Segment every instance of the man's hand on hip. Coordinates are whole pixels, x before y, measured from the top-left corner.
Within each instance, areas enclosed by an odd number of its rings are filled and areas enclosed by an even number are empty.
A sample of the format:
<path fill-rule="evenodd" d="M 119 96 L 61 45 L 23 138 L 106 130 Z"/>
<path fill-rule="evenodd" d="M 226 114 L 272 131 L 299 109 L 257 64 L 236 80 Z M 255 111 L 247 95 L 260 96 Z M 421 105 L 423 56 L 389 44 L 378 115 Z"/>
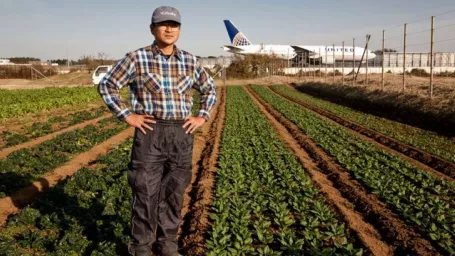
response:
<path fill-rule="evenodd" d="M 187 128 L 186 133 L 193 133 L 196 129 L 201 127 L 206 121 L 206 119 L 202 117 L 195 117 L 189 116 L 191 117 L 186 118 L 186 121 L 184 125 L 183 124 L 183 128 Z"/>
<path fill-rule="evenodd" d="M 153 116 L 132 114 L 125 118 L 125 122 L 129 124 L 129 125 L 137 128 L 144 134 L 146 134 L 145 128 L 149 129 L 151 131 L 154 129 L 147 124 L 154 124 L 157 122 L 151 117 Z"/>

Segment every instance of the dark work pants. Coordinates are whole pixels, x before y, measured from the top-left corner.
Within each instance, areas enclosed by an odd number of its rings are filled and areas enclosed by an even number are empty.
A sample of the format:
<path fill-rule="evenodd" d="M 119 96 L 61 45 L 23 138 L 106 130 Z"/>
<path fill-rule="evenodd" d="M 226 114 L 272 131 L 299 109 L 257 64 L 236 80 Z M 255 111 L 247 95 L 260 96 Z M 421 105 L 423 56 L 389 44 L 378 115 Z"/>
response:
<path fill-rule="evenodd" d="M 181 219 L 181 210 L 184 192 L 191 181 L 193 134 L 185 134 L 185 130 L 182 126 L 184 121 L 157 120 L 157 124 L 152 124 L 153 131 L 147 130 L 145 136 L 140 130 L 136 129 L 135 133 L 130 165 L 128 173 L 128 182 L 132 189 L 133 194 L 131 228 L 133 241 L 130 245 L 130 254 L 137 250 L 148 250 L 152 245 L 156 245 L 164 255 L 176 252 L 178 248 L 176 240 L 176 236 Z"/>

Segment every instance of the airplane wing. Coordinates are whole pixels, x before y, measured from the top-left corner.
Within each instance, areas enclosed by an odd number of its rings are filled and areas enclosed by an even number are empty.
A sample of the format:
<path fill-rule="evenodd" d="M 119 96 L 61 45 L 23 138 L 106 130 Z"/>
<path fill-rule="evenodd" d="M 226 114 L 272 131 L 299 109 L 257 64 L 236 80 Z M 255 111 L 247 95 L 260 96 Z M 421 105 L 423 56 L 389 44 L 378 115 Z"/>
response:
<path fill-rule="evenodd" d="M 316 53 L 315 52 L 300 46 L 291 45 L 291 46 L 295 51 L 297 53 L 307 53 L 310 55 L 308 56 L 316 55 Z"/>
<path fill-rule="evenodd" d="M 224 45 L 223 47 L 228 49 L 234 52 L 238 52 L 239 53 L 243 51 L 243 49 L 241 49 L 241 48 L 230 45 Z"/>

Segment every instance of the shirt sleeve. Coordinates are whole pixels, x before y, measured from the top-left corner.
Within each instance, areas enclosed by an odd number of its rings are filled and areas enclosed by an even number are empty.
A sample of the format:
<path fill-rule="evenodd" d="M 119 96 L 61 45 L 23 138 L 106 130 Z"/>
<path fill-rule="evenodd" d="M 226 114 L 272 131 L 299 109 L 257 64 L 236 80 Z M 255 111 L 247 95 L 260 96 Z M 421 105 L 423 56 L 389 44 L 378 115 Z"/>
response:
<path fill-rule="evenodd" d="M 98 86 L 98 91 L 100 95 L 109 108 L 118 119 L 123 120 L 128 116 L 132 114 L 131 113 L 127 106 L 122 100 L 120 96 L 119 91 L 122 87 L 126 86 L 133 81 L 136 75 L 136 71 L 133 53 L 129 53 L 123 58 L 103 77 Z"/>
<path fill-rule="evenodd" d="M 216 87 L 213 79 L 205 70 L 199 62 L 196 63 L 195 77 L 195 81 L 193 87 L 194 88 L 199 91 L 201 95 L 200 100 L 201 109 L 200 110 L 198 116 L 206 119 L 207 121 L 210 117 L 210 113 L 217 100 L 216 97 Z"/>

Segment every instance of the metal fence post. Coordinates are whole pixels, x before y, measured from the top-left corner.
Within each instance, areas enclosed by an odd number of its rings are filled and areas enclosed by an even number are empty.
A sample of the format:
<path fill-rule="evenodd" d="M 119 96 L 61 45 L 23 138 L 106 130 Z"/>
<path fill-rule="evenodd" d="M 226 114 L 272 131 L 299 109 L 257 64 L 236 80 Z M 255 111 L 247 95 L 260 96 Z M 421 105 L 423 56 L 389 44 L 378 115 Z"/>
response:
<path fill-rule="evenodd" d="M 325 64 L 325 83 L 327 83 L 327 47 L 326 45 L 325 54 L 325 61 L 326 59 Z"/>
<path fill-rule="evenodd" d="M 369 79 L 368 75 L 369 69 L 368 71 L 369 63 L 368 55 L 369 51 L 368 49 L 369 41 L 369 35 L 367 35 L 366 38 L 366 86 L 368 86 L 369 82 L 368 77 Z"/>
<path fill-rule="evenodd" d="M 333 84 L 335 84 L 335 62 L 336 64 L 335 57 L 335 44 L 333 44 Z"/>
<path fill-rule="evenodd" d="M 225 64 L 225 60 L 223 57 L 223 67 L 224 71 L 223 74 L 224 74 L 223 78 L 224 82 L 223 80 L 224 83 L 224 86 L 226 86 L 226 80 L 227 72 L 227 68 Z"/>
<path fill-rule="evenodd" d="M 343 40 L 342 45 L 342 85 L 344 85 L 344 81 L 345 77 L 344 71 L 345 57 L 344 59 L 345 55 L 345 43 Z"/>
<path fill-rule="evenodd" d="M 321 53 L 321 49 L 319 46 L 319 56 L 318 60 L 320 57 L 319 64 L 319 69 L 318 67 L 319 73 L 319 78 L 322 78 L 322 71 L 321 73 L 322 65 L 322 58 Z"/>
<path fill-rule="evenodd" d="M 315 82 L 316 73 L 315 66 L 315 59 L 313 55 L 313 63 L 312 70 L 313 78 L 313 82 Z"/>
<path fill-rule="evenodd" d="M 405 22 L 404 27 L 404 43 L 403 60 L 403 91 L 405 91 L 406 87 L 406 49 L 407 31 L 407 25 Z"/>
<path fill-rule="evenodd" d="M 431 44 L 430 63 L 430 98 L 434 97 L 433 96 L 433 80 L 434 70 L 433 72 L 434 64 L 434 60 L 433 62 L 434 54 L 434 16 L 432 16 L 431 19 Z"/>
<path fill-rule="evenodd" d="M 382 41 L 382 64 L 381 62 L 382 70 L 381 87 L 382 90 L 384 90 L 384 82 L 385 84 L 384 77 L 384 68 L 385 52 L 385 30 L 383 30 Z"/>
<path fill-rule="evenodd" d="M 353 76 L 353 84 L 355 87 L 355 38 L 353 38 L 353 72 L 352 70 Z"/>

